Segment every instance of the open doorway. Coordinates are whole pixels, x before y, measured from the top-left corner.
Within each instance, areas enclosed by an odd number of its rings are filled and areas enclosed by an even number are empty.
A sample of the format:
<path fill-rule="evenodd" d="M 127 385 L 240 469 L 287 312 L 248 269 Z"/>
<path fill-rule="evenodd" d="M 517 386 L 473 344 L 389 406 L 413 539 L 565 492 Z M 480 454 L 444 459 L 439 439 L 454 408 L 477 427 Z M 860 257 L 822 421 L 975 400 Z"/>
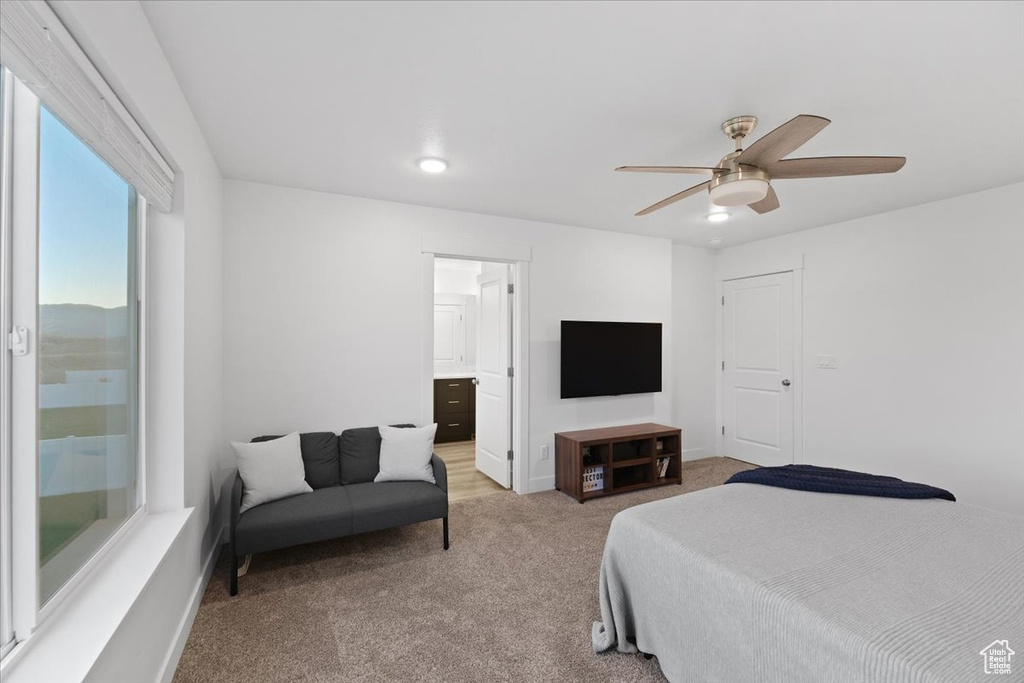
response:
<path fill-rule="evenodd" d="M 512 392 L 513 320 L 511 303 L 513 270 L 510 264 L 466 259 L 436 258 L 434 262 L 433 303 L 433 419 L 438 425 L 435 450 L 448 466 L 449 497 L 453 500 L 482 496 L 511 488 Z"/>

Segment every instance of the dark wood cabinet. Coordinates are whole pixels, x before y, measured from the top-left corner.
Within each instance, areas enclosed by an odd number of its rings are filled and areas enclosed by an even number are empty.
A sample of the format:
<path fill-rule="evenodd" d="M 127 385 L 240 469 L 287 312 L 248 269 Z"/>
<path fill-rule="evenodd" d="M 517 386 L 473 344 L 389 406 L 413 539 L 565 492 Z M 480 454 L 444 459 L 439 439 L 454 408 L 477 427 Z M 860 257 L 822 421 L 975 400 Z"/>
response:
<path fill-rule="evenodd" d="M 555 433 L 555 487 L 580 502 L 597 497 L 669 484 L 681 484 L 681 429 L 659 424 L 646 423 L 560 433 Z"/>
<path fill-rule="evenodd" d="M 434 419 L 438 426 L 435 443 L 470 440 L 475 434 L 475 394 L 476 388 L 471 378 L 434 379 Z"/>

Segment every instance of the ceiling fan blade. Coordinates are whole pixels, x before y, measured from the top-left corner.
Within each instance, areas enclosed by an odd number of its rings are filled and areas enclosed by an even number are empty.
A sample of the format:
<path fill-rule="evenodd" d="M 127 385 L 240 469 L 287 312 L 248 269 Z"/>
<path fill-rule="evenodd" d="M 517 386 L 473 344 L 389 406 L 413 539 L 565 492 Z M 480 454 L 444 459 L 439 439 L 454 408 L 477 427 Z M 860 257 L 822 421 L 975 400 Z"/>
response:
<path fill-rule="evenodd" d="M 829 124 L 830 120 L 818 116 L 801 114 L 761 137 L 737 157 L 736 163 L 755 166 L 762 169 L 788 155 L 811 139 Z"/>
<path fill-rule="evenodd" d="M 813 178 L 888 173 L 892 173 L 901 169 L 906 161 L 906 157 L 878 157 L 864 156 L 862 157 L 834 157 L 800 158 L 777 161 L 765 169 L 773 179 Z"/>
<path fill-rule="evenodd" d="M 658 166 L 620 166 L 614 170 L 624 172 L 667 173 L 682 174 L 703 174 L 728 171 L 726 169 L 707 167 Z"/>
<path fill-rule="evenodd" d="M 780 207 L 779 201 L 773 187 L 769 185 L 767 194 L 765 198 L 757 202 L 748 205 L 751 209 L 760 214 L 768 213 Z"/>
<path fill-rule="evenodd" d="M 662 208 L 707 189 L 711 181 L 707 181 L 682 191 L 644 209 L 634 215 L 641 216 L 647 215 Z"/>

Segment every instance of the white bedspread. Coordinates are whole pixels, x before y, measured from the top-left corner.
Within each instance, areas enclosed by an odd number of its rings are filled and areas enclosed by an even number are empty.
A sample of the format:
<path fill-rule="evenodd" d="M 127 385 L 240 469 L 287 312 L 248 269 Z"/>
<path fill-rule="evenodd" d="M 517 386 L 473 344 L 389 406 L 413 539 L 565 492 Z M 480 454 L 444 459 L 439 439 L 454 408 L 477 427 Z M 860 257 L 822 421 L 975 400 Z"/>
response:
<path fill-rule="evenodd" d="M 731 484 L 626 509 L 614 518 L 607 538 L 600 578 L 601 623 L 593 625 L 594 651 L 651 652 L 670 681 L 739 683 L 906 682 L 1024 681 L 1024 520 L 960 503 L 937 500 L 908 500 L 803 492 L 750 484 Z M 982 650 L 998 639 L 1017 652 L 1009 675 L 985 675 Z"/>

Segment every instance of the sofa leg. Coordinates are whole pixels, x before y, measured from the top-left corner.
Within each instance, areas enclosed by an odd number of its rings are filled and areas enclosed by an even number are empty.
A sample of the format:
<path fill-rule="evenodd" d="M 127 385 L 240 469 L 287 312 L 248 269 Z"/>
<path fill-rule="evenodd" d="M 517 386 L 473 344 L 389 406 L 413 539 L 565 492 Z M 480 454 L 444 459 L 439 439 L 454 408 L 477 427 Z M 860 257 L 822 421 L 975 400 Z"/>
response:
<path fill-rule="evenodd" d="M 443 518 L 443 546 L 444 550 L 449 550 L 449 520 L 447 516 Z"/>
<path fill-rule="evenodd" d="M 238 592 L 238 572 L 239 566 L 238 557 L 232 548 L 231 552 L 230 583 L 230 596 L 237 596 Z"/>

